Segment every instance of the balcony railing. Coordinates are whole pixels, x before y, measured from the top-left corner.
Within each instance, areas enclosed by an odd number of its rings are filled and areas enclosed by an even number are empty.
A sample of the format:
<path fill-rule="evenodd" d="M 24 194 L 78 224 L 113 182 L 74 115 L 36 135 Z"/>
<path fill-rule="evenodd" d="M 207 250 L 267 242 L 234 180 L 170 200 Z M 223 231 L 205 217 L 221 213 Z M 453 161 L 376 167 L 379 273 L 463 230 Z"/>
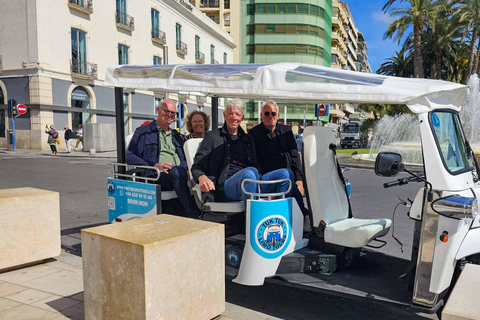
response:
<path fill-rule="evenodd" d="M 219 8 L 219 1 L 217 0 L 203 0 L 200 6 L 204 8 Z"/>
<path fill-rule="evenodd" d="M 155 42 L 159 43 L 163 45 L 166 44 L 166 34 L 165 32 L 158 29 L 152 29 L 151 33 L 152 39 Z"/>
<path fill-rule="evenodd" d="M 176 52 L 185 55 L 189 52 L 188 51 L 187 44 L 183 42 L 177 42 L 176 45 Z"/>
<path fill-rule="evenodd" d="M 93 13 L 93 0 L 68 0 L 68 5 L 70 8 L 78 10 L 87 14 L 89 14 Z"/>
<path fill-rule="evenodd" d="M 88 78 L 92 78 L 96 79 L 97 77 L 97 70 L 98 72 L 97 64 L 93 63 L 85 62 L 80 61 L 76 59 L 72 59 L 71 61 L 70 59 L 71 67 L 71 73 L 75 75 L 79 75 Z"/>
<path fill-rule="evenodd" d="M 224 26 L 230 26 L 230 20 L 224 20 Z"/>
<path fill-rule="evenodd" d="M 209 17 L 211 20 L 218 24 L 219 22 L 219 18 L 213 17 Z"/>
<path fill-rule="evenodd" d="M 201 52 L 197 51 L 195 54 L 195 58 L 196 62 L 201 64 L 205 63 L 205 54 Z"/>
<path fill-rule="evenodd" d="M 120 11 L 116 11 L 116 22 L 118 26 L 128 30 L 133 31 L 135 28 L 134 17 L 130 16 L 124 12 Z"/>

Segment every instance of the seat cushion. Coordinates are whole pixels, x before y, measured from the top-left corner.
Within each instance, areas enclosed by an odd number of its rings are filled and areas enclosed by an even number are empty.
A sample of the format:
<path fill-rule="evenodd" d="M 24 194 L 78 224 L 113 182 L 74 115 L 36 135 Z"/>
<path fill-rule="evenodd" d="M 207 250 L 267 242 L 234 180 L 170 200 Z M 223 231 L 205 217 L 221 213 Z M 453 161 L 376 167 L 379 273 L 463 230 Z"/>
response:
<path fill-rule="evenodd" d="M 168 200 L 177 198 L 177 195 L 175 191 L 173 190 L 169 191 L 161 191 L 161 200 Z"/>
<path fill-rule="evenodd" d="M 358 219 L 352 218 L 342 220 L 328 224 L 325 229 L 325 242 L 348 247 L 353 248 L 359 248 L 364 246 L 377 237 L 383 236 L 387 234 L 391 225 L 391 220 L 387 219 Z"/>
<path fill-rule="evenodd" d="M 244 201 L 233 201 L 231 202 L 207 202 L 205 206 L 209 207 L 211 212 L 220 213 L 236 213 L 243 212 L 245 209 L 243 202 Z"/>

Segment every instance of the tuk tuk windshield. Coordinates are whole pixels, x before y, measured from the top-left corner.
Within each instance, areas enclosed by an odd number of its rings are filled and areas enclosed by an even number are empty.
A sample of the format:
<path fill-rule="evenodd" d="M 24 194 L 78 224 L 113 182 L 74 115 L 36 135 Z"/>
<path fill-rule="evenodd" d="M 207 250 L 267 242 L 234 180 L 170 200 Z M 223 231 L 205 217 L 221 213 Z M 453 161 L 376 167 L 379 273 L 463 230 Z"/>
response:
<path fill-rule="evenodd" d="M 466 141 L 458 114 L 445 111 L 436 111 L 430 113 L 430 122 L 433 129 L 436 141 L 445 166 L 449 172 L 453 174 L 467 171 L 473 168 L 473 162 L 471 152 L 467 147 Z"/>

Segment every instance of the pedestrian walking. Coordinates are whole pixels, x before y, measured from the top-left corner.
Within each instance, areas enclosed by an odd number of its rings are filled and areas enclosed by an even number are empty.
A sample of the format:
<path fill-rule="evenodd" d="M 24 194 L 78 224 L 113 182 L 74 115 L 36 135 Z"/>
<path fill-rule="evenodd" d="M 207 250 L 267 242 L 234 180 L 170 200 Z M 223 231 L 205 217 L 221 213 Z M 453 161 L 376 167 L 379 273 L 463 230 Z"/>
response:
<path fill-rule="evenodd" d="M 65 132 L 64 137 L 67 149 L 67 153 L 71 153 L 71 140 L 74 136 L 74 135 L 71 129 L 69 129 L 68 125 L 65 125 L 64 128 Z"/>
<path fill-rule="evenodd" d="M 59 144 L 58 133 L 55 129 L 54 125 L 51 125 L 49 128 L 47 124 L 45 127 L 45 133 L 48 134 L 48 138 L 47 142 L 50 146 L 52 153 L 52 155 L 57 155 L 57 150 L 56 145 Z"/>
<path fill-rule="evenodd" d="M 77 140 L 75 148 L 75 150 L 77 150 L 80 142 L 82 143 L 82 151 L 84 147 L 83 138 L 83 131 L 82 124 L 79 124 L 79 129 L 77 131 Z"/>

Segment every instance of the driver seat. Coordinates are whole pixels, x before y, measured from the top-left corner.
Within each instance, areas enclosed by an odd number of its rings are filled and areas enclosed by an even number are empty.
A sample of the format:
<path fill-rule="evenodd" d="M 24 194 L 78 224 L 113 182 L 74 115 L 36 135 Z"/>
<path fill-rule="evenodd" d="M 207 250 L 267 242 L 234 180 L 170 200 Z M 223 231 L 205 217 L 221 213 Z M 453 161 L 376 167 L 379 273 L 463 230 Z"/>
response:
<path fill-rule="evenodd" d="M 334 134 L 330 128 L 309 126 L 305 130 L 303 136 L 303 156 L 308 203 L 313 217 L 313 226 L 319 230 L 323 230 L 324 242 L 332 244 L 352 248 L 359 248 L 366 245 L 376 238 L 387 234 L 391 225 L 391 219 L 357 219 L 349 216 L 349 202 L 343 181 L 339 175 L 335 153 L 329 146 L 336 143 Z"/>

